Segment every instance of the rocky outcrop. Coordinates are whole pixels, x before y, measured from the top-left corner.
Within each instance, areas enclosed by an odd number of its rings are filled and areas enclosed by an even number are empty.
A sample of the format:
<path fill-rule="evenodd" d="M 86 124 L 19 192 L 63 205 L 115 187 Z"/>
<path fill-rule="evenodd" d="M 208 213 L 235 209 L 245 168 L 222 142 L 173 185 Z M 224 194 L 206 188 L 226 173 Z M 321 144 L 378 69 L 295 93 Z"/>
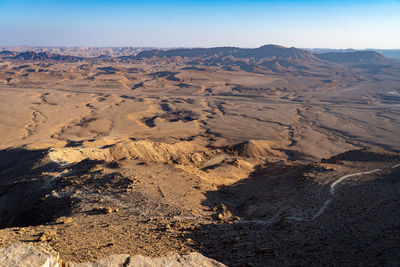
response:
<path fill-rule="evenodd" d="M 102 148 L 64 148 L 51 150 L 48 154 L 50 159 L 55 162 L 62 163 L 72 163 L 79 162 L 85 159 L 95 160 L 116 161 L 123 159 L 139 159 L 147 161 L 187 164 L 199 164 L 207 157 L 205 148 L 186 141 L 179 142 L 172 144 L 161 143 L 142 140 L 133 142 L 119 143 Z"/>
<path fill-rule="evenodd" d="M 30 244 L 22 243 L 17 243 L 10 246 L 0 249 L 0 266 L 15 267 L 24 267 L 28 266 L 43 267 L 59 267 L 59 254 L 49 247 L 44 245 L 38 246 L 34 246 Z"/>
<path fill-rule="evenodd" d="M 171 256 L 158 257 L 154 258 L 142 256 L 141 255 L 131 256 L 124 254 L 113 255 L 104 259 L 95 262 L 77 263 L 63 263 L 62 266 L 75 267 L 119 267 L 123 266 L 130 267 L 157 267 L 164 266 L 173 267 L 177 266 L 186 267 L 195 267 L 199 266 L 204 267 L 224 267 L 225 265 L 214 260 L 206 257 L 199 253 L 194 252 L 187 255 L 181 255 L 175 254 Z M 23 267 L 27 266 L 42 267 L 60 267 L 58 253 L 53 250 L 47 245 L 34 246 L 30 244 L 21 243 L 17 243 L 8 247 L 0 249 L 0 266 L 15 267 Z"/>
<path fill-rule="evenodd" d="M 119 255 L 114 255 L 99 261 L 93 263 L 89 263 L 71 264 L 68 266 L 75 267 L 117 267 L 121 266 L 134 267 L 152 267 L 169 266 L 173 267 L 177 266 L 192 267 L 221 267 L 225 266 L 225 265 L 214 260 L 206 257 L 199 253 L 194 252 L 187 255 L 180 256 L 176 254 L 171 256 L 152 258 L 139 255 L 131 256 L 123 254 Z"/>
<path fill-rule="evenodd" d="M 288 157 L 282 152 L 275 148 L 273 143 L 269 141 L 265 140 L 249 140 L 247 141 L 230 146 L 227 147 L 227 151 L 231 153 L 236 154 L 242 157 L 253 158 L 275 158 L 284 159 Z"/>

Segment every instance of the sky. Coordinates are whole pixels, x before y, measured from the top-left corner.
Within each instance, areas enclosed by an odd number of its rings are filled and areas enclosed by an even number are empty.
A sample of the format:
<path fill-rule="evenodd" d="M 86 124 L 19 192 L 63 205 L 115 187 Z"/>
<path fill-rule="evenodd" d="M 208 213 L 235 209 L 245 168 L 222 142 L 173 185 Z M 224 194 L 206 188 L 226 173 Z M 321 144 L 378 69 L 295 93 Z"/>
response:
<path fill-rule="evenodd" d="M 210 47 L 219 46 L 258 47 L 265 44 L 275 44 L 289 47 L 310 48 L 400 49 L 400 0 L 339 0 L 335 1 L 323 0 L 213 0 L 175 0 L 169 1 L 99 0 L 0 0 L 0 45 L 61 46 L 102 46 L 167 47 Z"/>

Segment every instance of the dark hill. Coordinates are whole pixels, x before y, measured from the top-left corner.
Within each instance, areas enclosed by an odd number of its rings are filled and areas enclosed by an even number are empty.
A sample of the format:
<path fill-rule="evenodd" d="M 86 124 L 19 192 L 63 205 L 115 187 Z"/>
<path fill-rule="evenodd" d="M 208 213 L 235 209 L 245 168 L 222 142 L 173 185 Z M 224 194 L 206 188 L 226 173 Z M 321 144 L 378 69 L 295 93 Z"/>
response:
<path fill-rule="evenodd" d="M 22 52 L 12 57 L 8 57 L 9 59 L 20 60 L 35 60 L 40 61 L 51 60 L 58 61 L 71 62 L 75 62 L 83 60 L 83 58 L 79 57 L 64 55 L 54 54 L 46 52 L 39 52 L 25 51 L 27 52 Z"/>
<path fill-rule="evenodd" d="M 387 60 L 388 59 L 381 54 L 377 52 L 373 51 L 356 51 L 354 52 L 331 52 L 327 53 L 317 54 L 315 56 L 323 60 L 339 63 L 379 63 Z"/>
<path fill-rule="evenodd" d="M 161 50 L 156 50 L 144 51 L 131 58 L 138 59 L 158 57 L 167 58 L 177 57 L 194 58 L 206 58 L 210 57 L 219 58 L 228 57 L 228 56 L 240 59 L 240 58 L 259 59 L 291 59 L 289 60 L 320 61 L 310 52 L 294 48 L 288 48 L 275 45 L 267 45 L 252 49 L 230 47 L 201 48 Z"/>
<path fill-rule="evenodd" d="M 0 56 L 13 56 L 15 53 L 11 51 L 6 50 L 2 50 L 1 52 L 0 50 Z"/>

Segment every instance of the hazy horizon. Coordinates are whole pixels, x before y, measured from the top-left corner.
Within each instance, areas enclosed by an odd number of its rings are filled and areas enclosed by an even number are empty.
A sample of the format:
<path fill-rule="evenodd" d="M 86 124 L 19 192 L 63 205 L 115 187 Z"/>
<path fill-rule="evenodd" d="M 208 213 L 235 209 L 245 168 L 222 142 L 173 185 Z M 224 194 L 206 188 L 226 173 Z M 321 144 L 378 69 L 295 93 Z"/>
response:
<path fill-rule="evenodd" d="M 2 37 L 0 45 L 5 46 L 25 45 L 30 46 L 52 46 L 127 47 L 206 47 L 229 46 L 254 48 L 266 44 L 275 44 L 288 47 L 310 48 L 355 49 L 395 49 L 400 47 L 400 0 L 370 1 L 339 1 L 294 0 L 278 1 L 274 0 L 198 1 L 184 1 L 180 0 L 166 1 L 134 1 L 124 0 L 114 1 L 106 0 L 96 1 L 88 0 L 54 1 L 2 0 L 0 4 L 0 33 Z"/>
<path fill-rule="evenodd" d="M 55 48 L 130 48 L 161 49 L 183 49 L 204 48 L 227 47 L 231 47 L 247 49 L 259 48 L 261 46 L 253 47 L 242 47 L 233 45 L 223 46 L 173 46 L 169 47 L 155 46 L 87 46 L 85 45 L 79 46 L 51 45 L 28 45 L 24 44 L 16 45 L 2 45 L 0 42 L 0 47 L 10 47 L 8 48 L 17 47 L 29 47 L 36 48 L 34 47 L 50 48 L 54 47 Z M 277 44 L 264 44 L 267 45 L 274 45 L 286 47 L 290 48 L 293 47 L 298 49 L 307 50 L 365 50 L 400 50 L 400 48 L 376 48 L 372 47 L 364 48 L 357 49 L 352 47 L 344 48 L 320 47 L 305 47 L 285 46 Z"/>

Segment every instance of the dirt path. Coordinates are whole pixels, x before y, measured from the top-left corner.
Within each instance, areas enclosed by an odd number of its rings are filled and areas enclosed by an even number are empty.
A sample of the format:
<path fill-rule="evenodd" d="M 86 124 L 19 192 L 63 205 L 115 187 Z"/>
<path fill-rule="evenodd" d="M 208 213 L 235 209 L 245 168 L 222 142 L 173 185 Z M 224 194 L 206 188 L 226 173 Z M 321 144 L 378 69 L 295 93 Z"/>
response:
<path fill-rule="evenodd" d="M 376 169 L 368 171 L 344 175 L 331 184 L 330 189 L 330 198 L 325 201 L 323 205 L 315 215 L 313 215 L 311 219 L 301 218 L 303 217 L 291 216 L 290 216 L 285 219 L 289 219 L 294 220 L 300 222 L 308 222 L 314 220 L 324 213 L 326 209 L 332 201 L 334 199 L 335 191 L 336 188 L 340 183 L 349 178 L 357 176 L 371 174 L 376 173 L 383 170 L 382 168 L 380 169 Z M 266 220 L 249 220 L 237 221 L 234 223 L 254 223 L 268 225 L 274 223 L 276 223 L 281 217 L 279 213 L 275 215 L 270 219 Z M 396 165 L 392 166 L 391 169 L 394 169 L 400 167 L 400 163 Z"/>

